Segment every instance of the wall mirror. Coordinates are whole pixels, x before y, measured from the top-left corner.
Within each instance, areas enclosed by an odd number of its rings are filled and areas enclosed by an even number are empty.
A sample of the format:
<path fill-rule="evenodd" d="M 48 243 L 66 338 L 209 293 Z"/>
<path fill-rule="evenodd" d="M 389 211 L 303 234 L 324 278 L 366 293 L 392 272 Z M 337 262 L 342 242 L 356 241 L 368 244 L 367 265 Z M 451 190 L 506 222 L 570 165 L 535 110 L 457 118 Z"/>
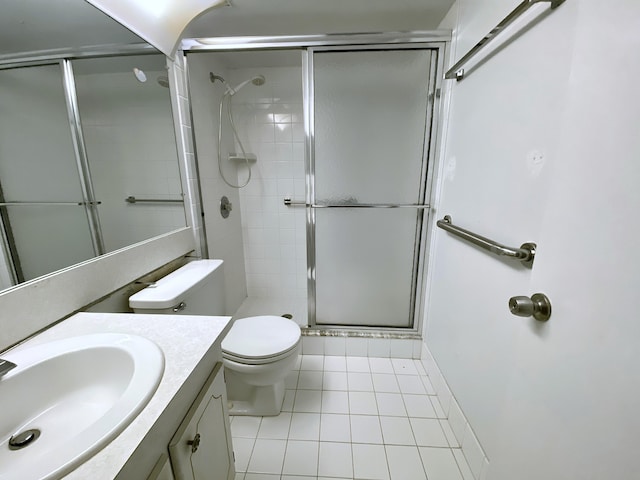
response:
<path fill-rule="evenodd" d="M 163 54 L 123 55 L 120 47 L 143 43 L 140 39 L 83 0 L 52 2 L 41 0 L 16 0 L 0 5 L 0 59 L 12 59 L 11 69 L 0 65 L 0 270 L 0 290 L 8 287 L 179 228 L 186 226 L 182 189 L 172 117 L 165 58 Z M 111 45 L 101 49 L 102 54 L 112 51 L 112 56 L 74 58 L 73 52 L 97 45 Z M 33 52 L 42 52 L 37 63 L 20 64 L 20 58 L 34 57 Z M 62 58 L 60 51 L 68 51 L 70 60 Z M 134 69 L 145 74 L 135 76 Z"/>

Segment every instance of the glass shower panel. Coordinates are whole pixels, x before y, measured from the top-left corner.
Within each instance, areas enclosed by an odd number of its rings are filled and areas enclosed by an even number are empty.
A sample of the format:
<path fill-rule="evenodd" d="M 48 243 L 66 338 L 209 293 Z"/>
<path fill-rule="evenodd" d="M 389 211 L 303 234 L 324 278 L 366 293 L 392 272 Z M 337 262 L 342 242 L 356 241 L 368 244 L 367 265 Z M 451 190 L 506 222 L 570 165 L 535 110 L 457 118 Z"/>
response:
<path fill-rule="evenodd" d="M 425 153 L 425 138 L 431 59 L 430 50 L 391 50 L 314 52 L 313 60 L 314 130 L 314 203 L 328 208 L 314 208 L 315 230 L 315 324 L 383 327 L 412 327 L 416 279 L 423 210 L 413 207 L 424 203 L 426 166 Z M 344 205 L 362 205 L 358 208 L 345 208 Z M 404 208 L 379 208 L 383 206 L 400 206 Z"/>
<path fill-rule="evenodd" d="M 365 211 L 341 208 L 341 209 L 316 209 L 316 324 L 403 327 L 410 327 L 411 311 L 412 274 L 414 261 L 414 244 L 416 233 L 416 209 L 369 209 Z"/>
<path fill-rule="evenodd" d="M 0 210 L 17 272 L 18 281 L 28 280 L 93 257 L 94 253 L 81 189 L 64 94 L 61 69 L 58 64 L 0 71 L 0 167 L 1 203 L 6 204 Z"/>
<path fill-rule="evenodd" d="M 317 202 L 382 203 L 418 203 L 420 198 L 427 98 L 431 53 L 427 50 L 386 51 L 323 52 L 314 54 L 315 138 L 315 193 Z"/>

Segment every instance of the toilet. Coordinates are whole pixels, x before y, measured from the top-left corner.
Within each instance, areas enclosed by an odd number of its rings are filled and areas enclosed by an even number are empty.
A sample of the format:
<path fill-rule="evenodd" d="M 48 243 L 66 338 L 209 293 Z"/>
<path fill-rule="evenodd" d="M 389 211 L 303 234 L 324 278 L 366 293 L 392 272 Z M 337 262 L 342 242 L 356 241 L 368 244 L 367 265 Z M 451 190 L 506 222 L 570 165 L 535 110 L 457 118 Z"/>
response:
<path fill-rule="evenodd" d="M 222 343 L 222 352 L 228 399 L 230 404 L 229 413 L 233 415 L 274 416 L 280 413 L 284 397 L 284 379 L 295 365 L 301 349 L 301 328 L 293 321 L 283 317 L 265 315 L 236 319 Z M 155 314 L 204 315 L 220 316 L 225 315 L 224 302 L 223 260 L 196 260 L 185 265 L 129 298 L 129 305 L 135 313 Z"/>

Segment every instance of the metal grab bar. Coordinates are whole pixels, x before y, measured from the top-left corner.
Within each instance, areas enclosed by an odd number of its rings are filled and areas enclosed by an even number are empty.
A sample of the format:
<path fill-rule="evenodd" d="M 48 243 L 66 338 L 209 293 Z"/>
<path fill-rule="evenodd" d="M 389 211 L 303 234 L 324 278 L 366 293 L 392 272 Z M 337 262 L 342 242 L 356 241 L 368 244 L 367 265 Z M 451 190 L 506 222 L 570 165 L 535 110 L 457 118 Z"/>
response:
<path fill-rule="evenodd" d="M 535 4 L 544 2 L 551 3 L 551 9 L 555 9 L 566 0 L 524 0 L 509 14 L 454 65 L 446 72 L 445 79 L 456 79 L 458 82 L 464 78 L 464 70 L 462 66 L 473 57 L 503 30 L 531 7 Z"/>
<path fill-rule="evenodd" d="M 17 201 L 13 202 L 4 202 L 0 203 L 0 207 L 13 206 L 80 206 L 89 205 L 93 206 L 95 205 L 99 205 L 103 202 L 97 201 L 99 202 L 26 202 Z"/>
<path fill-rule="evenodd" d="M 184 203 L 184 199 L 139 199 L 134 196 L 129 196 L 124 200 L 128 203 L 134 204 L 137 203 Z"/>
<path fill-rule="evenodd" d="M 520 260 L 526 266 L 531 268 L 535 257 L 536 244 L 531 242 L 523 243 L 520 248 L 507 247 L 489 239 L 452 224 L 450 215 L 446 215 L 443 219 L 436 222 L 437 226 L 449 232 L 499 256 L 505 256 Z"/>
<path fill-rule="evenodd" d="M 356 203 L 352 204 L 348 203 L 342 204 L 308 204 L 303 201 L 292 201 L 291 197 L 286 197 L 283 201 L 285 206 L 308 206 L 311 208 L 406 208 L 425 209 L 429 209 L 430 205 L 426 204 L 422 205 L 404 204 L 362 204 Z"/>

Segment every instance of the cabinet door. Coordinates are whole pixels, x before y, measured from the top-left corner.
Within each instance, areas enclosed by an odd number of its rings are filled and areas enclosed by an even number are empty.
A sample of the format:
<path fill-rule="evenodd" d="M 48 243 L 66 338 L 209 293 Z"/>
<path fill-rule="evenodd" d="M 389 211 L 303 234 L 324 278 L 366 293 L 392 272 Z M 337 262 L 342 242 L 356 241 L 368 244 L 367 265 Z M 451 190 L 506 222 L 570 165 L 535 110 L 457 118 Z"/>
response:
<path fill-rule="evenodd" d="M 170 456 L 176 480 L 232 480 L 235 474 L 227 409 L 226 390 L 223 373 L 222 364 L 218 363 L 207 381 L 169 445 Z"/>

